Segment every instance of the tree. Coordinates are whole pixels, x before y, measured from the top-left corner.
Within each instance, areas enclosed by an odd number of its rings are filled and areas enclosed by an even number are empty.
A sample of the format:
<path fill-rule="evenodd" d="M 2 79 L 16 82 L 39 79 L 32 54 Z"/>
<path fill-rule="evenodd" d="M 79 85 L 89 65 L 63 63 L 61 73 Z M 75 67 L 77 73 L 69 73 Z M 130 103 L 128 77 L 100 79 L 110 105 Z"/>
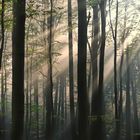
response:
<path fill-rule="evenodd" d="M 92 44 L 92 61 L 91 59 L 92 63 L 92 74 L 93 90 L 93 94 L 96 94 L 97 92 L 98 81 L 97 76 L 98 78 L 98 71 L 97 73 L 98 69 L 97 66 L 98 62 L 98 58 L 96 57 L 98 57 L 99 41 L 99 6 L 97 2 L 96 4 L 94 4 L 92 8 L 93 8 L 93 23 L 92 27 L 93 25 L 93 29 Z M 93 99 L 94 101 L 94 98 Z"/>
<path fill-rule="evenodd" d="M 99 42 L 98 44 L 99 40 L 99 6 L 98 2 L 92 5 L 93 11 L 93 29 L 92 44 L 92 61 L 91 59 L 92 65 L 92 102 L 91 115 L 93 118 L 96 114 L 97 116 L 96 112 L 97 110 L 96 105 L 98 102 L 99 101 L 95 98 L 98 96 L 98 69 L 97 63 L 98 65 L 98 56 Z M 95 139 L 94 138 L 96 135 L 96 127 L 95 122 L 91 122 L 91 139 Z"/>
<path fill-rule="evenodd" d="M 138 140 L 139 139 L 139 135 L 136 134 L 139 132 L 139 126 L 138 111 L 137 99 L 137 95 L 136 92 L 137 94 L 136 83 L 136 79 L 135 81 L 136 78 L 134 73 L 131 77 L 131 84 L 132 92 L 132 96 L 133 108 L 132 106 L 133 110 L 133 118 L 134 116 L 133 122 L 133 126 L 134 138 L 133 136 L 134 140 Z M 131 65 L 134 67 L 134 64 Z M 134 68 L 133 71 L 135 71 Z M 132 69 L 131 70 L 132 72 Z"/>
<path fill-rule="evenodd" d="M 5 30 L 4 22 L 4 18 L 5 12 L 4 14 L 5 10 L 5 0 L 2 0 L 2 4 L 1 15 L 1 26 L 2 38 L 1 42 L 0 55 L 0 70 L 2 66 L 2 58 L 4 46 Z"/>
<path fill-rule="evenodd" d="M 52 69 L 52 49 L 53 33 L 53 0 L 50 0 L 50 14 L 48 18 L 48 28 L 49 32 L 48 39 L 48 79 L 47 83 L 48 82 L 47 88 L 48 92 L 47 90 L 46 103 L 46 113 L 47 111 L 46 120 L 47 125 L 46 123 L 47 138 L 51 140 L 52 138 L 53 122 L 53 94 L 52 96 L 53 92 L 53 84 Z"/>
<path fill-rule="evenodd" d="M 118 28 L 118 7 L 119 5 L 118 0 L 116 0 L 116 8 L 115 23 L 115 29 L 113 29 L 113 26 L 111 12 L 110 7 L 111 9 L 111 4 L 110 0 L 109 1 L 109 11 L 110 25 L 112 33 L 112 35 L 114 43 L 114 88 L 115 102 L 115 119 L 118 119 L 119 115 L 118 117 L 119 113 L 118 115 L 118 96 L 117 81 L 117 34 L 118 30 L 117 32 Z"/>
<path fill-rule="evenodd" d="M 87 139 L 87 121 L 88 109 L 87 89 L 86 84 L 87 86 L 86 79 L 86 65 L 87 47 L 87 24 L 86 7 L 86 0 L 78 0 L 78 124 L 79 136 L 79 140 L 83 140 Z"/>
<path fill-rule="evenodd" d="M 2 115 L 3 117 L 0 116 L 0 126 L 1 124 L 0 128 L 1 130 L 4 129 L 4 120 L 5 114 L 4 116 L 5 112 L 5 101 L 4 86 L 4 78 L 3 80 L 4 73 L 3 75 L 4 70 L 2 64 L 2 58 L 4 46 L 5 42 L 4 44 L 5 38 L 5 33 L 4 18 L 5 6 L 5 2 L 6 1 L 2 0 L 1 7 L 1 41 L 0 56 L 0 63 L 1 77 L 1 103 Z M 1 137 L 1 133 L 0 131 L 0 135 Z"/>
<path fill-rule="evenodd" d="M 114 47 L 114 88 L 115 104 L 115 114 L 116 124 L 115 122 L 116 126 L 115 126 L 116 128 L 115 129 L 114 138 L 117 140 L 119 139 L 120 127 L 120 122 L 118 121 L 119 117 L 118 102 L 118 90 L 117 85 L 118 87 L 117 78 L 117 52 L 118 42 L 117 38 L 118 32 L 118 11 L 119 5 L 118 0 L 116 0 L 116 8 L 115 23 L 115 27 L 113 28 L 112 18 L 111 11 L 111 1 L 109 0 L 109 12 L 110 24 L 112 35 Z M 121 97 L 120 99 L 122 100 Z M 121 62 L 122 64 L 122 61 Z M 120 77 L 121 79 L 121 76 Z"/>
<path fill-rule="evenodd" d="M 13 23 L 12 42 L 12 140 L 22 140 L 23 138 L 23 130 L 24 112 L 24 60 L 25 40 L 25 2 L 26 4 L 25 0 L 22 0 L 18 1 L 13 1 Z"/>
<path fill-rule="evenodd" d="M 131 140 L 132 135 L 131 134 L 131 106 L 130 91 L 130 63 L 129 56 L 130 58 L 129 53 L 130 50 L 129 49 L 127 45 L 126 56 L 126 70 L 127 68 L 126 73 L 126 140 Z"/>
<path fill-rule="evenodd" d="M 72 24 L 72 9 L 71 0 L 68 0 L 68 31 L 69 37 L 68 35 L 69 43 L 69 84 L 70 100 L 70 111 L 71 127 L 71 131 L 73 139 L 74 140 L 75 127 L 74 116 L 74 85 L 73 70 L 73 38 L 72 27 L 73 29 Z"/>
<path fill-rule="evenodd" d="M 101 44 L 100 48 L 99 65 L 99 77 L 98 90 L 96 95 L 94 95 L 94 99 L 95 101 L 94 106 L 91 107 L 94 107 L 94 116 L 96 120 L 93 122 L 94 124 L 93 123 L 94 127 L 93 126 L 94 130 L 93 129 L 95 136 L 94 134 L 94 139 L 97 140 L 104 140 L 105 138 L 105 128 L 104 119 L 105 115 L 104 104 L 104 55 L 105 49 L 106 33 L 106 0 L 101 0 L 99 4 L 101 15 Z"/>

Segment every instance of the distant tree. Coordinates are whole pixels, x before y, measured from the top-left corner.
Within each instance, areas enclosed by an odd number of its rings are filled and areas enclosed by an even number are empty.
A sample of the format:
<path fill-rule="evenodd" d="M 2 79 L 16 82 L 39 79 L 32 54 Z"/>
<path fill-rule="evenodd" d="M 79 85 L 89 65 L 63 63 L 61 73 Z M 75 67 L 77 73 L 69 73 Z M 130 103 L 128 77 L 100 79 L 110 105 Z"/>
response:
<path fill-rule="evenodd" d="M 71 0 L 68 0 L 68 31 L 69 47 L 69 84 L 70 100 L 70 113 L 71 125 L 71 129 L 73 140 L 74 140 L 75 127 L 74 116 L 75 112 L 74 114 L 74 85 L 73 70 L 73 38 L 72 27 L 73 29 L 72 22 L 72 5 Z"/>
<path fill-rule="evenodd" d="M 0 55 L 0 70 L 2 66 L 2 57 L 4 48 L 4 44 L 5 32 L 4 20 L 5 12 L 5 0 L 2 0 L 2 1 L 1 5 L 2 3 L 1 8 L 1 38 L 2 36 L 1 42 Z"/>
<path fill-rule="evenodd" d="M 117 42 L 118 44 L 117 40 L 118 26 L 118 9 L 119 5 L 118 0 L 116 0 L 116 8 L 115 23 L 115 27 L 113 28 L 112 18 L 111 11 L 111 1 L 109 0 L 109 10 L 110 24 L 111 29 L 112 33 L 112 37 L 114 42 L 114 88 L 115 102 L 115 119 L 118 119 L 118 95 L 117 80 Z"/>
<path fill-rule="evenodd" d="M 52 72 L 52 50 L 53 34 L 53 23 L 54 25 L 53 18 L 53 0 L 50 0 L 50 4 L 49 3 L 48 1 L 48 5 L 50 5 L 50 13 L 48 17 L 48 29 L 49 33 L 48 38 L 48 71 L 47 88 L 46 103 L 46 113 L 47 111 L 46 118 L 46 130 L 47 138 L 51 140 L 52 138 L 53 122 L 53 79 L 52 75 L 53 77 Z"/>
<path fill-rule="evenodd" d="M 36 75 L 34 83 L 34 103 L 36 107 L 36 111 L 35 109 L 36 115 L 35 114 L 36 118 L 36 134 L 38 140 L 39 138 L 39 111 L 38 106 L 39 108 L 38 94 L 39 91 L 38 86 L 38 75 Z"/>
<path fill-rule="evenodd" d="M 134 140 L 138 140 L 139 139 L 139 135 L 137 135 L 139 132 L 139 126 L 138 111 L 137 96 L 136 80 L 135 74 L 136 73 L 133 73 L 130 78 L 131 80 L 132 95 L 132 99 L 133 107 L 132 106 L 133 112 L 133 118 L 134 116 L 133 121 L 133 126 L 134 138 L 133 136 Z M 132 66 L 130 70 L 131 70 L 131 72 L 136 70 L 132 68 L 135 68 L 134 64 L 131 64 L 131 66 Z"/>
<path fill-rule="evenodd" d="M 116 4 L 115 11 L 116 9 L 115 14 L 116 14 L 115 17 L 115 27 L 113 27 L 112 19 L 111 6 L 111 1 L 109 0 L 109 12 L 110 24 L 112 35 L 114 47 L 114 94 L 115 100 L 114 98 L 115 102 L 115 117 L 116 121 L 115 124 L 115 128 L 114 139 L 118 140 L 119 139 L 120 129 L 120 122 L 118 121 L 119 117 L 118 102 L 118 90 L 117 75 L 117 55 L 118 39 L 118 16 L 119 4 L 118 0 L 115 1 Z"/>
<path fill-rule="evenodd" d="M 130 63 L 129 56 L 130 58 L 129 51 L 130 51 L 127 45 L 126 56 L 126 140 L 131 140 L 132 135 L 131 132 L 131 106 L 130 91 Z"/>

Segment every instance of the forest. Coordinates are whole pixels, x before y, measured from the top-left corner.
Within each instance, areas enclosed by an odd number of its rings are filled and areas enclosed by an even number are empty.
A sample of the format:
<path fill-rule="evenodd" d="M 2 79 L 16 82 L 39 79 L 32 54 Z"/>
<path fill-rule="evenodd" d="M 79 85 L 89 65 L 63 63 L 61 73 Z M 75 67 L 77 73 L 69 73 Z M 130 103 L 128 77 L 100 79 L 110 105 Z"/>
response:
<path fill-rule="evenodd" d="M 0 140 L 140 140 L 140 88 L 139 84 L 140 80 L 140 32 L 140 0 L 1 0 L 0 3 Z"/>

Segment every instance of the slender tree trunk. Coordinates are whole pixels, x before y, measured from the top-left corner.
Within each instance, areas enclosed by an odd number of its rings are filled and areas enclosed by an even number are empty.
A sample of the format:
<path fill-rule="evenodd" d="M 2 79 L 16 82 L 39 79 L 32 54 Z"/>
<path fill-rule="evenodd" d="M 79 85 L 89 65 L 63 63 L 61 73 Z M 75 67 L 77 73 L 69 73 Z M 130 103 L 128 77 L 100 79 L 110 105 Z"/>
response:
<path fill-rule="evenodd" d="M 133 107 L 132 105 L 133 111 L 133 135 L 134 133 L 133 138 L 135 140 L 139 140 L 139 134 L 138 136 L 139 130 L 139 123 L 138 112 L 137 97 L 137 95 L 136 83 L 135 79 L 136 79 L 135 74 L 132 74 L 131 81 L 132 95 Z M 132 69 L 131 70 L 133 73 L 134 72 L 136 71 L 133 69 L 133 71 L 132 71 Z M 135 67 L 134 66 L 132 63 L 132 67 L 133 68 Z"/>
<path fill-rule="evenodd" d="M 46 112 L 45 114 L 46 110 L 46 81 L 48 80 L 44 79 L 44 76 L 43 78 L 43 121 L 46 122 Z M 42 27 L 43 33 L 46 33 L 47 29 L 46 24 L 47 20 L 45 19 L 47 19 L 47 15 L 46 10 L 48 7 L 47 3 L 48 5 L 48 0 L 46 1 L 47 0 L 42 0 L 42 2 L 44 5 L 44 11 L 43 9 L 44 13 L 43 18 L 43 23 Z M 43 37 L 43 38 L 45 49 L 45 54 L 47 57 L 46 53 L 47 55 L 47 43 L 46 36 Z M 44 129 L 46 129 L 46 125 L 44 122 Z"/>
<path fill-rule="evenodd" d="M 120 128 L 120 119 L 118 122 L 119 117 L 118 106 L 118 89 L 117 85 L 118 87 L 117 78 L 117 41 L 118 25 L 118 7 L 119 5 L 118 0 L 116 0 L 116 9 L 115 22 L 115 26 L 113 30 L 112 18 L 111 13 L 110 7 L 111 8 L 110 0 L 109 1 L 109 10 L 110 24 L 112 33 L 112 37 L 114 42 L 114 87 L 115 103 L 115 120 L 116 118 L 115 127 L 114 138 L 115 140 L 119 140 Z"/>
<path fill-rule="evenodd" d="M 119 74 L 120 80 L 120 92 L 119 105 L 119 109 L 118 107 L 119 111 L 119 119 L 121 119 L 122 115 L 122 106 L 123 100 L 122 95 L 123 91 L 122 87 L 123 83 L 123 70 L 124 56 L 124 47 L 126 35 L 126 28 L 127 14 L 127 7 L 125 3 L 125 12 L 124 19 L 124 23 L 123 30 L 124 28 L 123 34 L 121 40 L 122 47 L 121 50 L 122 52 L 120 64 L 120 76 Z"/>
<path fill-rule="evenodd" d="M 98 99 L 100 99 L 99 102 L 100 100 L 99 105 L 100 103 L 99 107 L 100 105 L 99 109 L 99 112 L 102 113 L 104 112 L 103 107 L 103 98 L 104 82 L 104 56 L 105 48 L 106 32 L 106 12 L 105 14 L 106 9 L 105 11 L 106 5 L 106 0 L 101 0 L 100 6 L 101 14 L 101 46 L 100 50 L 99 65 L 99 82 L 98 93 L 100 98 Z"/>
<path fill-rule="evenodd" d="M 2 0 L 2 1 L 1 5 L 2 3 L 1 7 L 1 28 L 2 38 L 1 42 L 0 55 L 0 70 L 2 66 L 2 58 L 4 46 L 5 35 L 5 31 L 4 20 L 4 16 L 5 12 L 4 14 L 5 10 L 5 0 Z"/>
<path fill-rule="evenodd" d="M 93 94 L 96 94 L 97 93 L 97 89 L 98 83 L 97 85 L 98 79 L 97 79 L 98 77 L 98 71 L 97 73 L 98 69 L 97 67 L 98 59 L 98 54 L 99 42 L 98 44 L 99 38 L 99 14 L 98 16 L 99 12 L 99 10 L 98 3 L 97 5 L 93 7 L 93 32 L 92 47 L 92 78 L 93 86 L 92 91 L 93 89 Z M 94 98 L 93 99 L 94 101 Z"/>
<path fill-rule="evenodd" d="M 55 129 L 57 125 L 57 121 L 58 109 L 58 99 L 59 85 L 59 78 L 57 78 L 55 90 L 55 97 L 54 104 L 54 108 L 55 122 L 54 126 L 55 124 Z"/>
<path fill-rule="evenodd" d="M 93 6 L 93 32 L 92 47 L 92 104 L 91 113 L 91 117 L 95 117 L 97 114 L 96 110 L 97 111 L 96 105 L 98 104 L 97 96 L 98 98 L 98 81 L 97 77 L 98 79 L 97 73 L 98 75 L 97 70 L 98 70 L 97 65 L 97 61 L 98 57 L 97 59 L 98 55 L 97 57 L 98 54 L 97 54 L 99 46 L 98 42 L 99 40 L 99 15 L 98 17 L 99 11 L 99 5 L 97 4 Z M 91 120 L 91 138 L 90 138 L 91 140 L 95 138 L 93 137 L 96 137 L 96 123 L 92 121 L 92 118 Z"/>
<path fill-rule="evenodd" d="M 24 108 L 24 51 L 25 45 L 24 47 L 25 33 L 25 0 L 20 0 L 22 1 L 13 1 L 13 29 L 12 48 L 12 138 L 10 139 L 15 140 L 22 140 L 23 138 L 23 134 Z"/>
<path fill-rule="evenodd" d="M 46 133 L 47 138 L 51 140 L 52 139 L 53 123 L 53 94 L 52 96 L 53 92 L 53 84 L 52 69 L 52 50 L 53 34 L 53 0 L 50 0 L 50 16 L 48 18 L 48 27 L 49 31 L 48 42 L 49 46 L 48 51 L 48 83 L 47 88 L 48 88 L 46 99 L 46 111 L 47 109 L 46 121 L 47 125 L 46 123 Z"/>
<path fill-rule="evenodd" d="M 43 97 L 42 100 L 43 100 L 43 122 L 46 122 L 46 117 L 45 116 L 46 116 L 46 98 L 45 97 L 46 97 L 46 94 L 45 93 L 47 92 L 45 91 L 46 89 L 45 86 L 46 86 L 46 83 L 45 82 L 46 82 L 46 79 L 44 79 L 44 76 L 42 80 L 43 81 L 43 87 L 42 88 L 43 88 L 43 96 L 42 96 Z M 45 130 L 46 129 L 46 126 L 45 123 L 44 123 L 44 125 L 43 125 L 43 130 Z M 45 131 L 44 132 L 45 132 Z"/>
<path fill-rule="evenodd" d="M 73 29 L 72 24 L 72 5 L 71 0 L 68 0 L 68 30 L 69 38 L 68 36 L 69 40 L 69 86 L 70 102 L 70 111 L 71 131 L 73 140 L 75 139 L 74 132 L 75 134 L 75 130 L 74 115 L 74 85 L 73 81 L 74 83 L 73 72 L 73 38 L 72 27 Z"/>
<path fill-rule="evenodd" d="M 78 120 L 79 140 L 86 140 L 87 138 L 87 129 L 88 111 L 88 106 L 87 89 L 87 85 L 86 80 L 87 82 L 86 75 L 86 67 L 87 49 L 87 23 L 86 6 L 86 0 L 78 0 Z"/>
<path fill-rule="evenodd" d="M 2 0 L 1 5 L 1 41 L 0 56 L 0 63 L 1 77 L 1 103 L 2 117 L 0 115 L 0 126 L 1 124 L 0 129 L 0 138 L 3 139 L 5 138 L 3 137 L 1 137 L 1 133 L 4 128 L 4 121 L 5 107 L 5 100 L 4 85 L 4 76 L 3 72 L 4 74 L 3 67 L 2 62 L 3 64 L 2 59 L 2 58 L 4 46 L 5 34 L 4 19 L 5 6 L 5 2 L 6 1 Z"/>
<path fill-rule="evenodd" d="M 5 131 L 4 133 L 5 127 L 5 100 L 4 85 L 4 72 L 3 63 L 1 66 L 1 113 L 2 115 L 0 117 L 0 122 L 1 120 L 0 125 L 1 125 L 0 128 L 0 139 L 3 139 L 4 140 L 5 136 Z"/>
<path fill-rule="evenodd" d="M 65 114 L 64 112 L 65 116 L 64 114 L 65 118 L 65 126 L 67 123 L 67 77 L 65 75 L 64 88 L 64 102 L 65 106 L 64 110 Z"/>
<path fill-rule="evenodd" d="M 59 95 L 58 108 L 58 120 L 57 118 L 58 122 L 57 123 L 58 129 L 60 129 L 60 125 L 61 113 L 61 101 L 62 103 L 61 96 L 61 85 L 60 87 L 61 83 L 61 79 L 59 79 L 59 84 L 60 82 L 59 87 Z"/>
<path fill-rule="evenodd" d="M 112 19 L 111 12 L 111 8 L 110 10 L 111 7 L 110 0 L 109 1 L 109 11 L 110 23 L 112 34 L 113 39 L 114 43 L 114 87 L 115 101 L 115 119 L 118 119 L 118 96 L 117 81 L 117 36 L 118 22 L 118 8 L 119 4 L 118 6 L 118 0 L 116 0 L 116 10 L 115 25 L 115 29 L 113 29 Z"/>
<path fill-rule="evenodd" d="M 27 30 L 26 41 L 27 42 L 26 45 L 26 121 L 25 126 L 26 136 L 26 140 L 28 140 L 29 132 L 29 128 L 28 130 L 29 126 L 29 89 L 30 83 L 29 79 L 30 73 L 29 75 L 30 70 L 29 72 L 30 68 L 29 63 L 29 53 L 28 55 L 29 51 L 28 53 L 29 49 L 28 42 L 29 35 L 29 31 L 31 24 L 30 22 L 32 21 L 30 20 Z"/>
<path fill-rule="evenodd" d="M 61 94 L 61 107 L 60 120 L 61 124 L 60 122 L 61 127 L 60 125 L 62 131 L 63 129 L 64 131 L 64 75 L 61 75 L 60 78 L 60 93 L 58 94 Z"/>
<path fill-rule="evenodd" d="M 4 63 L 3 61 L 4 65 L 4 76 L 5 80 L 4 85 L 6 86 L 4 86 L 5 100 L 5 111 L 7 111 L 7 71 L 6 66 L 7 62 L 6 64 L 7 60 L 6 51 L 7 41 L 7 37 L 6 36 L 5 41 L 4 45 L 5 43 L 4 56 L 4 61 L 3 59 Z"/>
<path fill-rule="evenodd" d="M 34 101 L 36 109 L 35 108 L 36 118 L 36 134 L 37 140 L 39 140 L 39 107 L 38 94 L 38 76 L 37 73 L 35 78 L 34 85 Z"/>
<path fill-rule="evenodd" d="M 126 67 L 127 71 L 125 72 L 127 73 L 126 76 L 126 140 L 131 140 L 131 135 L 132 137 L 131 132 L 131 108 L 130 93 L 130 65 L 129 61 L 130 63 L 129 58 L 129 50 L 127 47 L 126 54 Z"/>
<path fill-rule="evenodd" d="M 31 127 L 32 115 L 32 88 L 33 74 L 32 76 L 33 69 L 32 71 L 33 63 L 33 57 L 34 47 L 32 47 L 32 54 L 30 60 L 30 65 L 29 74 L 30 72 L 29 77 L 30 78 L 29 82 L 30 80 L 29 84 L 30 82 L 29 86 L 30 90 L 29 91 L 29 95 L 30 99 L 29 97 L 30 102 L 29 107 L 30 107 L 29 110 L 29 124 L 28 128 L 29 126 L 28 134 L 29 136 L 28 137 L 30 138 Z"/>
<path fill-rule="evenodd" d="M 123 99 L 122 95 L 123 91 L 122 87 L 123 77 L 122 72 L 123 74 L 123 67 L 124 53 L 122 49 L 121 61 L 120 66 L 120 75 L 119 73 L 120 81 L 120 91 L 119 104 L 119 118 L 121 118 L 122 112 L 122 107 Z"/>

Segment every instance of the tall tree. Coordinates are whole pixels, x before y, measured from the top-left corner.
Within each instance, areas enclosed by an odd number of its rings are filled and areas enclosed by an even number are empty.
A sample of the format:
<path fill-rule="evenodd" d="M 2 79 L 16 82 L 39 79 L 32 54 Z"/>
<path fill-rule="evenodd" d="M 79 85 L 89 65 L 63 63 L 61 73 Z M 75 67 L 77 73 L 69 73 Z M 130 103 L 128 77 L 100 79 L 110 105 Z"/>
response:
<path fill-rule="evenodd" d="M 39 92 L 38 85 L 38 76 L 36 72 L 36 74 L 34 84 L 34 103 L 36 107 L 35 113 L 36 119 L 36 136 L 38 140 L 39 140 L 39 110 L 38 109 L 39 105 L 38 92 Z M 36 59 L 36 61 L 37 61 L 37 60 Z"/>
<path fill-rule="evenodd" d="M 115 119 L 118 119 L 118 96 L 117 81 L 117 36 L 118 22 L 118 7 L 119 5 L 118 0 L 116 0 L 116 8 L 115 23 L 115 27 L 113 30 L 113 26 L 111 12 L 111 1 L 109 0 L 109 11 L 110 23 L 112 34 L 113 39 L 114 43 L 114 88 L 115 102 Z"/>
<path fill-rule="evenodd" d="M 97 77 L 98 73 L 97 70 L 98 72 L 97 62 L 98 64 L 98 60 L 97 56 L 98 57 L 99 41 L 99 6 L 97 2 L 94 4 L 93 5 L 93 26 L 92 24 L 93 28 L 92 43 L 92 78 L 93 86 L 92 91 L 93 89 L 93 94 L 96 94 L 97 92 L 98 81 Z M 94 98 L 93 99 L 94 101 Z"/>
<path fill-rule="evenodd" d="M 86 79 L 86 66 L 87 48 L 87 25 L 86 4 L 86 0 L 78 0 L 78 120 L 79 136 L 79 140 L 83 140 L 87 139 L 87 121 L 88 109 L 87 89 L 86 84 L 87 86 Z"/>
<path fill-rule="evenodd" d="M 48 18 L 48 29 L 49 33 L 48 38 L 48 79 L 47 83 L 48 81 L 47 85 L 48 84 L 47 86 L 48 90 L 47 88 L 46 104 L 47 115 L 46 116 L 46 121 L 47 125 L 46 123 L 47 138 L 51 140 L 52 138 L 53 122 L 53 94 L 52 96 L 53 92 L 53 84 L 52 69 L 52 50 L 53 34 L 53 0 L 50 0 L 50 14 Z"/>
<path fill-rule="evenodd" d="M 127 2 L 125 2 L 125 4 L 124 11 L 125 9 L 124 13 L 125 12 L 124 16 L 123 31 L 121 39 L 120 39 L 122 47 L 121 45 L 121 53 L 122 51 L 121 57 L 119 69 L 120 69 L 119 76 L 120 80 L 119 84 L 120 82 L 120 88 L 119 91 L 120 89 L 119 102 L 119 108 L 118 106 L 119 114 L 119 119 L 121 119 L 122 115 L 122 109 L 123 95 L 122 96 L 123 90 L 123 70 L 124 56 L 124 49 L 126 41 L 126 39 L 128 35 L 128 33 L 126 32 L 128 32 L 126 27 L 127 21 Z"/>
<path fill-rule="evenodd" d="M 129 54 L 129 50 L 130 51 L 127 45 L 126 56 L 126 140 L 131 140 L 132 139 L 131 130 L 131 106 L 130 91 L 130 63 L 129 56 L 130 58 Z"/>
<path fill-rule="evenodd" d="M 2 57 L 3 53 L 2 55 L 4 47 L 5 34 L 4 19 L 5 4 L 5 2 L 6 1 L 2 0 L 1 5 L 1 41 L 0 56 L 0 63 L 1 77 L 1 108 L 3 115 L 2 113 L 2 118 L 0 115 L 0 123 L 1 127 L 0 125 L 0 130 L 4 129 L 4 121 L 5 107 L 5 101 L 4 86 L 4 73 L 3 75 L 4 70 L 2 66 Z M 2 137 L 1 136 L 1 131 L 0 133 L 0 138 L 4 138 Z"/>
<path fill-rule="evenodd" d="M 92 100 L 91 115 L 93 117 L 97 115 L 96 111 L 97 111 L 96 105 L 98 104 L 98 100 L 96 99 L 98 96 L 98 71 L 97 73 L 98 67 L 97 68 L 98 60 L 98 56 L 99 42 L 98 44 L 99 40 L 99 5 L 97 1 L 95 1 L 97 2 L 92 5 L 93 11 L 93 29 L 92 44 Z M 95 139 L 93 138 L 96 137 L 96 128 L 97 130 L 95 123 L 96 125 L 96 123 L 92 121 L 91 124 L 91 139 Z"/>
<path fill-rule="evenodd" d="M 102 105 L 103 101 L 103 97 L 104 83 L 104 57 L 105 49 L 106 33 L 106 0 L 101 0 L 100 5 L 99 3 L 101 14 L 101 44 L 100 51 L 99 66 L 99 83 L 98 92 L 101 100 L 100 100 L 101 102 L 100 103 L 102 104 L 98 105 L 102 108 L 99 109 L 99 113 L 101 110 L 101 112 L 103 111 L 103 107 Z"/>
<path fill-rule="evenodd" d="M 68 34 L 69 44 L 69 85 L 70 101 L 70 110 L 71 126 L 71 131 L 73 139 L 74 140 L 75 127 L 74 120 L 74 85 L 73 70 L 73 38 L 72 27 L 73 29 L 72 24 L 72 5 L 71 0 L 68 0 L 68 32 L 69 36 Z"/>
<path fill-rule="evenodd" d="M 4 16 L 5 12 L 4 14 L 5 10 L 5 0 L 2 0 L 2 1 L 1 5 L 2 3 L 1 8 L 1 30 L 2 36 L 1 34 L 2 38 L 1 42 L 0 55 L 0 70 L 2 66 L 2 58 L 4 47 L 4 43 L 5 33 L 4 20 Z"/>
<path fill-rule="evenodd" d="M 118 121 L 119 117 L 118 102 L 118 91 L 117 84 L 118 86 L 117 79 L 117 47 L 118 39 L 117 41 L 118 27 L 118 11 L 119 5 L 118 0 L 116 0 L 116 7 L 115 11 L 116 9 L 115 22 L 115 27 L 113 27 L 112 19 L 111 8 L 111 1 L 109 0 L 109 12 L 110 24 L 112 35 L 114 47 L 114 88 L 115 104 L 115 117 L 116 121 L 115 124 L 116 124 L 115 128 L 114 139 L 118 140 L 119 139 L 120 127 L 120 122 Z"/>
<path fill-rule="evenodd" d="M 93 129 L 95 135 L 94 136 L 94 140 L 104 140 L 105 138 L 105 132 L 104 119 L 105 115 L 104 110 L 104 55 L 105 49 L 106 33 L 106 0 L 102 0 L 99 2 L 99 6 L 101 14 L 101 44 L 100 48 L 99 65 L 99 76 L 98 91 L 95 97 L 95 94 L 94 97 L 94 106 L 92 106 L 94 111 L 94 115 L 95 121 L 93 123 L 94 126 Z"/>
<path fill-rule="evenodd" d="M 135 74 L 133 74 L 131 78 L 131 83 L 132 93 L 132 97 L 133 107 L 132 105 L 133 109 L 133 130 L 134 134 L 133 138 L 134 140 L 138 140 L 139 139 L 139 135 L 137 135 L 139 132 L 139 125 L 138 112 L 137 97 L 136 80 L 135 82 L 136 77 L 135 79 Z M 132 65 L 134 66 L 133 63 Z"/>
<path fill-rule="evenodd" d="M 22 140 L 23 138 L 23 130 L 24 112 L 24 59 L 25 41 L 25 2 L 26 4 L 25 0 L 14 0 L 13 3 L 13 25 L 12 44 L 12 140 Z"/>

